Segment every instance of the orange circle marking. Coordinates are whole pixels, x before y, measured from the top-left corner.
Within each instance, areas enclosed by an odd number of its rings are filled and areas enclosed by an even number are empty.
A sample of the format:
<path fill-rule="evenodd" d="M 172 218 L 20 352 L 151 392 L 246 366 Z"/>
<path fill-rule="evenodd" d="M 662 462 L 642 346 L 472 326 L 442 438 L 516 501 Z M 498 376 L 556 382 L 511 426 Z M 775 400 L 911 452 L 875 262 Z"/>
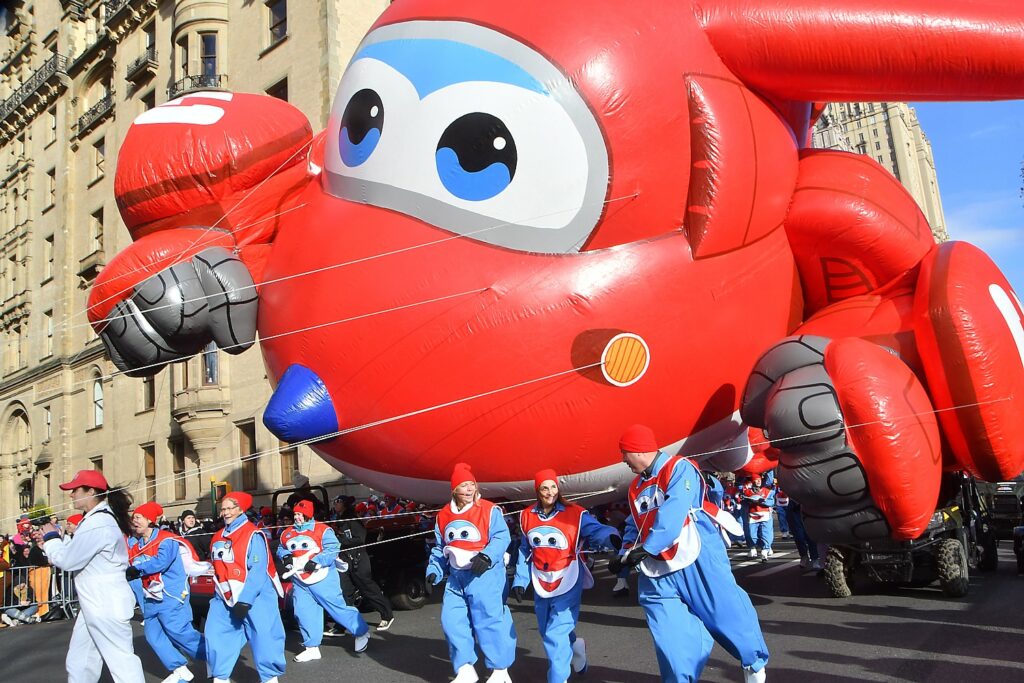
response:
<path fill-rule="evenodd" d="M 630 333 L 622 333 L 612 338 L 606 346 L 602 354 L 602 372 L 607 381 L 616 386 L 624 387 L 633 384 L 643 376 L 649 366 L 650 358 L 649 348 L 644 340 L 640 336 Z"/>

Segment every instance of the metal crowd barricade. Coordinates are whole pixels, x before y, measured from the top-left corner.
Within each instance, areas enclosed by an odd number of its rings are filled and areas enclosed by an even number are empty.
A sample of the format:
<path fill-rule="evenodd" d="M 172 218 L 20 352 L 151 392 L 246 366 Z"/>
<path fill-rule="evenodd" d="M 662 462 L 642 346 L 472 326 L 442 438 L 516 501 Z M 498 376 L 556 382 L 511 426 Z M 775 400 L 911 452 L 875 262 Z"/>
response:
<path fill-rule="evenodd" d="M 77 595 L 74 588 L 73 574 L 54 567 L 37 567 L 19 566 L 7 569 L 0 573 L 0 584 L 3 588 L 0 598 L 0 613 L 5 613 L 12 608 L 23 610 L 33 605 L 37 606 L 36 616 L 44 620 L 63 617 L 70 619 L 77 615 Z M 21 603 L 16 588 L 23 584 L 30 588 L 33 600 L 26 605 Z"/>

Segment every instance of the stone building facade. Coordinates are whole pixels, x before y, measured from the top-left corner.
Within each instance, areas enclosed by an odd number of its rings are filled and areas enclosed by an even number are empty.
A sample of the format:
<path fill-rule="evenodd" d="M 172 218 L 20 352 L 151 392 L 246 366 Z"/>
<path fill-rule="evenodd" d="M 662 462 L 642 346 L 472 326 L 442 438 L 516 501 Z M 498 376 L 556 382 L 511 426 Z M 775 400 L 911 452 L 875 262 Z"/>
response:
<path fill-rule="evenodd" d="M 291 483 L 297 470 L 319 483 L 344 484 L 341 476 L 306 447 L 282 448 L 260 420 L 270 391 L 258 349 L 233 357 L 213 349 L 144 381 L 117 374 L 84 315 L 89 287 L 106 262 L 131 242 L 113 199 L 113 178 L 119 147 L 132 120 L 142 111 L 195 89 L 219 89 L 266 93 L 289 100 L 306 114 L 316 131 L 324 127 L 337 83 L 359 39 L 388 3 L 384 0 L 13 0 L 0 17 L 0 342 L 0 532 L 13 528 L 13 516 L 34 502 L 65 508 L 67 500 L 56 486 L 81 468 L 100 467 L 111 481 L 130 487 L 137 500 L 158 499 L 172 515 L 187 507 L 209 508 L 211 479 L 260 495 Z"/>
<path fill-rule="evenodd" d="M 931 145 L 917 118 L 915 110 L 903 102 L 853 102 L 828 104 L 813 131 L 813 147 L 851 151 L 872 157 L 891 172 L 913 196 L 927 218 L 937 241 L 949 240 Z"/>

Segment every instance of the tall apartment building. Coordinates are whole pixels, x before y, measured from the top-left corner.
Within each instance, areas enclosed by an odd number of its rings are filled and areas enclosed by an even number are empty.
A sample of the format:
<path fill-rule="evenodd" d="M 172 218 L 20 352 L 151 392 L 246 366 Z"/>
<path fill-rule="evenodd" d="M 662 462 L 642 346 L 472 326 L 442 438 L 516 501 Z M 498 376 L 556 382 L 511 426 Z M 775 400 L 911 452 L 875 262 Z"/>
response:
<path fill-rule="evenodd" d="M 838 149 L 869 155 L 886 168 L 899 180 L 915 199 L 927 218 L 937 241 L 945 241 L 948 237 L 931 146 L 912 107 L 900 102 L 829 103 L 816 125 L 813 134 L 813 146 L 826 149 Z"/>
<path fill-rule="evenodd" d="M 234 357 L 213 349 L 144 381 L 117 374 L 84 316 L 89 287 L 106 262 L 131 242 L 113 199 L 113 176 L 120 144 L 134 116 L 167 100 L 200 88 L 259 92 L 289 100 L 306 114 L 316 131 L 324 127 L 335 89 L 357 42 L 387 4 L 387 0 L 11 0 L 0 20 L 0 330 L 0 532 L 13 528 L 10 518 L 37 501 L 63 507 L 67 499 L 56 487 L 80 468 L 97 467 L 113 482 L 131 486 L 137 500 L 158 499 L 172 514 L 207 500 L 211 477 L 258 494 L 289 484 L 298 469 L 315 481 L 340 481 L 340 475 L 304 446 L 245 461 L 241 457 L 276 448 L 281 444 L 263 427 L 261 417 L 270 393 L 258 348 Z"/>

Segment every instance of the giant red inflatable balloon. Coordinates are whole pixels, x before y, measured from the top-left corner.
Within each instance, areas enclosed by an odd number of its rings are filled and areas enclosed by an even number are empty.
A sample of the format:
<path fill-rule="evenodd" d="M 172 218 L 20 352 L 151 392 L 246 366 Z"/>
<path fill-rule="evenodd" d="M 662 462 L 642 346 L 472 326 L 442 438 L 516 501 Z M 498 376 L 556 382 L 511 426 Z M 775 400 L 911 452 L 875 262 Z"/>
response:
<path fill-rule="evenodd" d="M 106 267 L 90 295 L 89 314 L 119 368 L 145 375 L 214 341 L 236 353 L 253 343 L 257 330 L 275 394 L 263 418 L 274 433 L 289 441 L 325 438 L 314 446 L 329 462 L 367 484 L 421 500 L 444 500 L 453 463 L 469 462 L 490 495 L 530 496 L 534 471 L 554 465 L 575 492 L 623 485 L 630 477 L 615 448 L 623 427 L 639 421 L 651 425 L 666 451 L 696 454 L 716 469 L 738 469 L 748 453 L 743 415 L 775 438 L 794 429 L 806 404 L 790 402 L 810 364 L 833 393 L 840 422 L 847 411 L 896 419 L 887 391 L 913 397 L 902 404 L 930 410 L 984 397 L 1008 398 L 1003 406 L 940 422 L 951 449 L 932 442 L 934 423 L 867 438 L 841 430 L 843 472 L 830 471 L 809 436 L 780 441 L 780 479 L 808 514 L 844 520 L 817 524 L 821 539 L 913 534 L 934 499 L 896 516 L 891 503 L 907 485 L 897 443 L 909 437 L 931 483 L 945 463 L 1000 477 L 1020 470 L 1021 413 L 1020 304 L 986 257 L 964 245 L 935 249 L 925 217 L 895 180 L 867 157 L 805 150 L 813 103 L 832 100 L 962 100 L 1024 97 L 1024 9 L 1018 2 L 717 0 L 665 2 L 659 0 L 486 3 L 467 0 L 406 0 L 390 5 L 361 43 L 339 86 L 327 130 L 315 136 L 298 110 L 268 96 L 197 92 L 144 113 L 130 129 L 119 156 L 115 193 L 135 243 Z M 792 368 L 793 345 L 773 354 L 773 345 L 792 333 L 811 335 L 816 361 Z M 890 363 L 855 345 L 829 346 L 852 336 L 890 350 Z M 866 387 L 845 374 L 851 366 L 885 380 Z M 767 351 L 747 391 L 748 374 Z"/>

